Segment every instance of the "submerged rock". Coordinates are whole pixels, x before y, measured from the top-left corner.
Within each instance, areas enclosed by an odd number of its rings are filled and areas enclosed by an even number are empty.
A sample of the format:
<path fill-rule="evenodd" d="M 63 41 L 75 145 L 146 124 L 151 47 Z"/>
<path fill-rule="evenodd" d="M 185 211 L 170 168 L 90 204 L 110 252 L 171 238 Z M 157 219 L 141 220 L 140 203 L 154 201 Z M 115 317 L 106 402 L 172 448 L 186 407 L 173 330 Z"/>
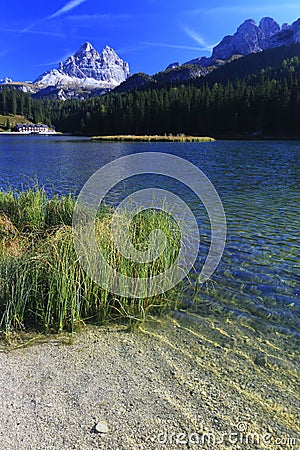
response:
<path fill-rule="evenodd" d="M 264 355 L 257 355 L 254 360 L 254 362 L 257 366 L 261 367 L 265 367 L 267 364 L 267 357 Z"/>

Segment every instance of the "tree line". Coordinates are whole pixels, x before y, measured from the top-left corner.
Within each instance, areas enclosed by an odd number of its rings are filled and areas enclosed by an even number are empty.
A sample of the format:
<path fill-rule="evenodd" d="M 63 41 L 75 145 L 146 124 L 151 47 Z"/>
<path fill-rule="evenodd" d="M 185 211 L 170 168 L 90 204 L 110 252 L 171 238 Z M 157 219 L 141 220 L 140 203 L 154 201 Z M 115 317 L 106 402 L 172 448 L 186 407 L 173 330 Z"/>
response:
<path fill-rule="evenodd" d="M 16 88 L 10 86 L 2 85 L 0 92 L 0 114 L 5 116 L 10 115 L 18 115 L 23 116 L 29 120 L 35 123 L 44 123 L 50 126 L 51 121 L 47 104 L 31 97 L 31 95 L 20 90 Z"/>
<path fill-rule="evenodd" d="M 300 104 L 300 83 L 298 78 L 293 78 L 278 80 L 267 77 L 262 79 L 254 85 L 250 85 L 244 80 L 239 80 L 235 83 L 230 82 L 225 85 L 216 82 L 211 88 L 207 85 L 198 88 L 194 86 L 181 86 L 158 90 L 136 91 L 125 94 L 110 94 L 103 97 L 82 101 L 76 100 L 49 104 L 51 118 L 56 128 L 66 131 L 90 135 L 123 134 L 166 134 L 213 135 L 260 134 L 299 134 Z"/>
<path fill-rule="evenodd" d="M 219 82 L 209 83 L 203 78 L 195 82 L 155 89 L 137 90 L 125 93 L 110 93 L 103 96 L 82 100 L 74 99 L 65 101 L 41 100 L 32 99 L 29 94 L 4 87 L 0 93 L 0 113 L 13 113 L 22 114 L 36 122 L 52 123 L 58 131 L 88 135 L 127 134 L 177 134 L 223 136 L 263 134 L 278 135 L 299 135 L 300 103 L 300 57 L 296 56 L 282 61 L 279 68 L 266 67 L 256 74 L 252 74 L 223 83 Z"/>

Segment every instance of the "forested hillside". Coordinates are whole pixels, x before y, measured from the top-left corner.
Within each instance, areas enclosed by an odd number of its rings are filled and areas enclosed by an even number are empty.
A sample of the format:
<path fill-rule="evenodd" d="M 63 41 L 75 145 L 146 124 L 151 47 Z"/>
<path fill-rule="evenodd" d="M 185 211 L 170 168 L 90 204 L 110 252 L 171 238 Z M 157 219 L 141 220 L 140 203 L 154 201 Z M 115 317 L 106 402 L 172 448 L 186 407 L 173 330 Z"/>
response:
<path fill-rule="evenodd" d="M 292 136 L 300 134 L 300 46 L 294 46 L 294 56 L 291 56 L 291 48 L 282 48 L 254 55 L 232 62 L 204 77 L 188 83 L 159 88 L 151 88 L 143 90 L 135 90 L 125 93 L 110 93 L 101 97 L 95 97 L 85 100 L 76 99 L 64 101 L 37 100 L 22 92 L 4 87 L 0 93 L 0 114 L 18 114 L 23 115 L 35 122 L 52 123 L 58 131 L 92 135 L 119 134 L 176 134 L 180 133 L 196 135 L 227 136 L 280 135 Z"/>
<path fill-rule="evenodd" d="M 34 99 L 27 93 L 22 92 L 21 90 L 10 87 L 4 85 L 1 87 L 0 94 L 0 114 L 5 116 L 10 115 L 17 116 L 15 115 L 25 116 L 29 120 L 35 123 L 43 122 L 50 126 L 51 122 L 49 112 L 48 105 L 44 103 Z"/>
<path fill-rule="evenodd" d="M 268 67 L 255 74 L 224 83 L 216 82 L 211 84 L 203 83 L 200 87 L 192 84 L 159 89 L 140 90 L 122 94 L 112 94 L 83 101 L 75 100 L 63 103 L 55 102 L 48 105 L 50 116 L 56 127 L 64 131 L 81 132 L 85 134 L 148 134 L 181 133 L 199 135 L 224 135 L 281 134 L 300 134 L 300 56 L 282 60 L 281 66 L 276 70 Z"/>
<path fill-rule="evenodd" d="M 298 76 L 299 73 L 300 44 L 294 44 L 288 47 L 286 46 L 270 49 L 259 53 L 254 53 L 247 56 L 246 57 L 236 58 L 232 61 L 212 71 L 209 72 L 205 78 L 199 78 L 193 81 L 193 84 L 198 87 L 206 83 L 211 86 L 217 82 L 225 84 L 229 81 L 233 82 L 239 79 L 245 79 L 250 84 L 258 80 L 259 79 L 258 75 L 262 74 L 276 79 L 287 76 L 294 71 L 298 69 Z"/>

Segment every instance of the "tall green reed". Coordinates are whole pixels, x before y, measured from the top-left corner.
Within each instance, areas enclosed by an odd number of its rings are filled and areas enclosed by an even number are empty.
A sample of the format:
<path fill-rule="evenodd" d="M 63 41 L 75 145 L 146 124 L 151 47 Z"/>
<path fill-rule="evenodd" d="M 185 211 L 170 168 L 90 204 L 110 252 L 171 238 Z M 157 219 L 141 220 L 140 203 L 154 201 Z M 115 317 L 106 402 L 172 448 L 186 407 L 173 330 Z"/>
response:
<path fill-rule="evenodd" d="M 131 327 L 143 322 L 149 313 L 162 312 L 176 305 L 177 297 L 176 290 L 155 297 L 127 298 L 114 295 L 97 285 L 85 272 L 79 262 L 74 248 L 71 223 L 76 199 L 70 196 L 48 198 L 43 189 L 31 189 L 23 192 L 0 192 L 0 328 L 5 335 L 14 331 L 31 329 L 47 332 L 67 330 L 74 331 L 87 321 L 102 323 L 114 320 L 126 321 Z M 148 210 L 136 215 L 130 227 L 131 242 L 140 250 L 145 250 L 150 232 L 154 229 L 160 229 L 165 233 L 168 243 L 162 255 L 147 264 L 134 263 L 120 254 L 112 237 L 111 224 L 113 211 L 105 208 L 99 212 L 96 222 L 97 241 L 100 250 L 110 265 L 120 272 L 129 276 L 148 277 L 161 273 L 172 265 L 178 255 L 180 240 L 180 233 L 177 225 L 169 215 L 160 211 Z M 127 223 L 128 217 L 125 211 L 122 218 Z"/>

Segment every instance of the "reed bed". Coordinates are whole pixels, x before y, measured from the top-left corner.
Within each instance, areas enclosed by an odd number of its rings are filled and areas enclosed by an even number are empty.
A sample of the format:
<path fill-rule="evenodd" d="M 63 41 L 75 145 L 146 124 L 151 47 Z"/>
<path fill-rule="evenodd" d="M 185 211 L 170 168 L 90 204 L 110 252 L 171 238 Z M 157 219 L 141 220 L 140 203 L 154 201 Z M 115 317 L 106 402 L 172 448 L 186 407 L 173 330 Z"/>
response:
<path fill-rule="evenodd" d="M 35 330 L 43 332 L 59 332 L 63 330 L 74 331 L 86 322 L 105 323 L 111 321 L 126 321 L 132 327 L 144 321 L 147 315 L 156 311 L 160 313 L 176 305 L 178 296 L 175 287 L 172 291 L 153 297 L 147 297 L 136 299 L 119 297 L 108 292 L 97 285 L 85 272 L 79 263 L 74 247 L 72 231 L 72 218 L 76 199 L 72 196 L 56 197 L 49 198 L 43 189 L 30 189 L 22 192 L 0 192 L 0 330 L 3 335 L 22 330 Z M 177 257 L 180 238 L 178 227 L 168 214 L 153 210 L 138 214 L 131 226 L 132 241 L 137 248 L 143 250 L 147 248 L 147 238 L 151 230 L 159 228 L 166 233 L 168 244 L 163 255 L 152 263 L 144 264 L 133 264 L 119 254 L 112 239 L 110 223 L 113 211 L 104 207 L 99 213 L 96 221 L 97 239 L 98 246 L 112 266 L 128 276 L 143 277 L 157 274 L 169 267 Z M 129 220 L 124 212 L 124 220 Z"/>
<path fill-rule="evenodd" d="M 141 136 L 137 135 L 113 135 L 109 136 L 95 136 L 90 139 L 97 141 L 123 141 L 146 142 L 212 142 L 216 140 L 211 137 L 193 136 L 177 135 L 179 136 L 167 135 L 145 135 Z"/>

